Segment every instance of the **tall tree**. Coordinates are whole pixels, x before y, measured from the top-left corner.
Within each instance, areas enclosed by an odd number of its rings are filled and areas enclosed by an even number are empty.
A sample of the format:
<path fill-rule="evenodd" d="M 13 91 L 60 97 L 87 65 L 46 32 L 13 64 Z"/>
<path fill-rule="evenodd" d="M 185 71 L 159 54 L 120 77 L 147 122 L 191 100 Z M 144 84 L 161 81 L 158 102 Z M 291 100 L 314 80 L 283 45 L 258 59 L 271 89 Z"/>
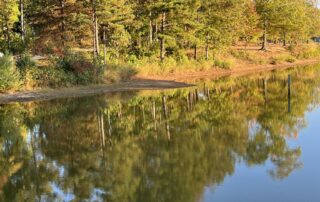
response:
<path fill-rule="evenodd" d="M 102 32 L 104 37 L 103 43 L 104 47 L 104 55 L 106 55 L 107 46 L 113 49 L 117 49 L 118 52 L 121 52 L 124 48 L 128 48 L 131 38 L 129 31 L 129 27 L 133 22 L 133 17 L 134 19 L 133 13 L 132 6 L 128 0 L 101 0 L 97 8 L 97 16 L 100 18 L 99 23 L 102 28 L 99 32 Z M 105 64 L 106 62 L 106 56 L 105 58 Z"/>
<path fill-rule="evenodd" d="M 17 2 L 14 0 L 8 0 L 4 1 L 0 1 L 0 17 L 1 29 L 4 42 L 5 40 L 6 46 L 9 50 L 11 47 L 11 43 L 13 31 L 12 31 L 14 24 L 18 19 L 19 12 L 19 8 Z"/>

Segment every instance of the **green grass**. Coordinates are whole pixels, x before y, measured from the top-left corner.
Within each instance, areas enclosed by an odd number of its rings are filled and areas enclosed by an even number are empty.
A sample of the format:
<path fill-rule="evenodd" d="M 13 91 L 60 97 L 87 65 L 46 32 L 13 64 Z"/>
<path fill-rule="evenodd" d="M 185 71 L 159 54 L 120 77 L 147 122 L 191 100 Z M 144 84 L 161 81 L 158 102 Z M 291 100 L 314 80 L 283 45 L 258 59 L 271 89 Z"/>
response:
<path fill-rule="evenodd" d="M 320 45 L 313 43 L 309 43 L 311 44 L 304 44 L 290 45 L 288 49 L 293 56 L 299 59 L 307 59 L 316 58 L 320 58 Z"/>
<path fill-rule="evenodd" d="M 208 70 L 213 67 L 213 61 L 211 60 L 205 61 L 207 60 L 198 60 L 200 61 L 184 59 L 179 61 L 178 61 L 171 57 L 167 57 L 163 62 L 160 62 L 158 58 L 152 58 L 144 59 L 140 61 L 136 64 L 134 66 L 136 69 L 139 75 L 166 75 L 176 73 L 194 72 L 199 71 L 204 71 Z"/>
<path fill-rule="evenodd" d="M 217 59 L 214 61 L 214 65 L 217 67 L 224 69 L 231 69 L 232 65 L 233 65 L 233 61 L 229 60 L 223 60 Z"/>
<path fill-rule="evenodd" d="M 108 64 L 106 67 L 103 78 L 104 78 L 104 82 L 111 83 L 117 82 L 126 81 L 130 80 L 133 76 L 137 74 L 137 70 L 132 65 L 118 64 Z"/>
<path fill-rule="evenodd" d="M 275 64 L 280 64 L 284 62 L 294 63 L 296 60 L 297 59 L 293 56 L 288 54 L 280 54 L 282 55 L 278 55 L 271 58 L 270 64 L 277 65 Z"/>
<path fill-rule="evenodd" d="M 230 53 L 234 58 L 250 62 L 251 63 L 259 65 L 265 64 L 267 63 L 267 59 L 263 57 L 262 57 L 257 54 L 244 50 L 232 50 Z"/>

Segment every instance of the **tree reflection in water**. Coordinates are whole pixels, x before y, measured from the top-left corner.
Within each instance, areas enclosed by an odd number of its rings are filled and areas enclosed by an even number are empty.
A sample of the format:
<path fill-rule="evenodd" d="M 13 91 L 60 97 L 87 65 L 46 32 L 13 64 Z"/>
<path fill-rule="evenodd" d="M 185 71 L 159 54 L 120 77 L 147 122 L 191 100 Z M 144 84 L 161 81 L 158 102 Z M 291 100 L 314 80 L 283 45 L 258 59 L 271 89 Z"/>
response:
<path fill-rule="evenodd" d="M 35 201 L 70 200 L 81 201 L 85 200 L 128 201 L 197 201 L 201 199 L 205 186 L 212 186 L 222 184 L 226 176 L 234 174 L 236 163 L 243 162 L 250 166 L 263 164 L 269 160 L 274 164 L 274 170 L 266 170 L 274 179 L 284 179 L 303 164 L 299 160 L 302 148 L 290 148 L 287 144 L 287 138 L 296 138 L 299 131 L 306 126 L 304 113 L 318 105 L 320 68 L 310 68 L 290 70 L 292 76 L 291 109 L 288 114 L 287 79 L 288 71 L 260 75 L 242 78 L 229 78 L 209 82 L 203 87 L 197 89 L 184 89 L 161 92 L 151 92 L 131 93 L 82 98 L 20 104 L 4 105 L 0 107 L 0 143 L 2 147 L 0 158 L 0 179 L 1 201 Z"/>

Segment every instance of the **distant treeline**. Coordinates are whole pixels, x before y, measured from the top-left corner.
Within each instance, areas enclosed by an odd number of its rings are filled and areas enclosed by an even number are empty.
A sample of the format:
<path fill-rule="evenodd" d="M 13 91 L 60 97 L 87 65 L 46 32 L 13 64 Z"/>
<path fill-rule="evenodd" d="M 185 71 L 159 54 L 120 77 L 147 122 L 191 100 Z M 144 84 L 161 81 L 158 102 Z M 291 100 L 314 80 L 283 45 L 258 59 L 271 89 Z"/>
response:
<path fill-rule="evenodd" d="M 157 55 L 162 61 L 166 56 L 188 54 L 197 60 L 197 53 L 201 50 L 208 59 L 210 50 L 219 50 L 241 41 L 246 43 L 253 42 L 261 42 L 261 48 L 266 49 L 267 41 L 281 42 L 284 46 L 288 41 L 296 43 L 305 42 L 312 37 L 319 35 L 320 25 L 320 13 L 315 0 L 4 0 L 0 0 L 0 51 L 7 51 L 16 54 L 28 51 L 40 54 L 62 54 L 66 50 L 91 51 L 95 57 L 99 55 L 107 59 L 114 58 L 146 57 Z"/>

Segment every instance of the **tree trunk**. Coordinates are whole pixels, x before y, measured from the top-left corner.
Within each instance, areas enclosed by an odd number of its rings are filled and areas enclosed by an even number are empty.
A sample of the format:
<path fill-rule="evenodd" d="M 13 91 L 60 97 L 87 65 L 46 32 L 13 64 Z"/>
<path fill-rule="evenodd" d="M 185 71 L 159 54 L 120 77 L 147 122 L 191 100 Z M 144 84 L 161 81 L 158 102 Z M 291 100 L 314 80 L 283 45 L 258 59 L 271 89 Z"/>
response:
<path fill-rule="evenodd" d="M 205 52 L 206 56 L 206 60 L 209 60 L 209 36 L 207 33 L 206 40 L 206 44 L 205 51 L 206 53 Z"/>
<path fill-rule="evenodd" d="M 11 41 L 10 32 L 8 24 L 8 20 L 6 18 L 6 29 L 7 41 L 7 45 L 8 51 L 10 49 L 11 45 Z"/>
<path fill-rule="evenodd" d="M 94 7 L 95 1 L 93 0 L 91 0 L 92 6 L 92 24 L 93 40 L 93 55 L 95 59 L 97 55 L 96 48 L 96 41 L 95 37 L 96 35 L 95 31 L 96 33 L 95 22 L 95 5 Z"/>
<path fill-rule="evenodd" d="M 2 32 L 4 40 L 5 42 L 7 39 L 5 29 L 4 20 L 2 17 L 1 26 Z"/>
<path fill-rule="evenodd" d="M 150 10 L 149 17 L 150 15 L 149 26 L 149 45 L 151 46 L 153 42 L 153 26 L 151 18 L 152 17 L 152 13 Z"/>
<path fill-rule="evenodd" d="M 96 0 L 92 0 L 91 3 L 92 1 L 92 16 L 93 28 L 92 26 L 93 30 L 93 53 L 94 57 L 97 57 L 99 54 L 99 47 L 98 30 L 98 24 L 96 12 Z"/>
<path fill-rule="evenodd" d="M 65 17 L 64 15 L 65 11 L 64 13 L 65 4 L 64 0 L 60 0 L 60 7 L 61 23 L 60 27 L 61 35 L 61 40 L 63 48 L 65 45 L 65 39 L 64 35 L 65 29 Z"/>
<path fill-rule="evenodd" d="M 283 46 L 286 46 L 286 32 L 284 32 L 283 35 Z"/>
<path fill-rule="evenodd" d="M 249 41 L 248 37 L 245 37 L 245 50 L 247 50 L 248 45 Z"/>
<path fill-rule="evenodd" d="M 194 59 L 197 60 L 197 44 L 195 44 L 194 49 Z M 197 16 L 196 21 L 199 22 L 199 13 L 197 9 L 196 13 L 197 11 Z"/>
<path fill-rule="evenodd" d="M 155 25 L 154 36 L 154 40 L 156 40 L 157 42 L 158 38 L 158 23 L 156 20 Z"/>
<path fill-rule="evenodd" d="M 25 31 L 24 16 L 24 5 L 23 0 L 19 0 L 20 8 L 20 15 L 21 31 L 21 40 L 24 44 L 25 38 Z"/>
<path fill-rule="evenodd" d="M 263 40 L 261 50 L 267 50 L 267 46 L 266 48 L 267 44 L 267 23 L 265 18 L 264 17 L 263 25 L 264 29 L 263 27 L 264 31 L 263 29 Z"/>
<path fill-rule="evenodd" d="M 99 34 L 98 19 L 96 14 L 96 10 L 95 12 L 95 34 L 96 46 L 97 50 L 97 54 L 98 56 L 100 51 L 99 44 Z"/>
<path fill-rule="evenodd" d="M 104 65 L 106 65 L 107 61 L 106 63 L 107 59 L 107 52 L 106 48 L 107 50 L 106 45 L 106 29 L 104 25 L 103 30 L 103 41 L 104 55 Z"/>
<path fill-rule="evenodd" d="M 162 13 L 161 22 L 161 32 L 162 36 L 160 38 L 160 60 L 163 61 L 165 56 L 164 38 L 164 29 L 166 17 L 166 13 L 164 12 Z"/>

